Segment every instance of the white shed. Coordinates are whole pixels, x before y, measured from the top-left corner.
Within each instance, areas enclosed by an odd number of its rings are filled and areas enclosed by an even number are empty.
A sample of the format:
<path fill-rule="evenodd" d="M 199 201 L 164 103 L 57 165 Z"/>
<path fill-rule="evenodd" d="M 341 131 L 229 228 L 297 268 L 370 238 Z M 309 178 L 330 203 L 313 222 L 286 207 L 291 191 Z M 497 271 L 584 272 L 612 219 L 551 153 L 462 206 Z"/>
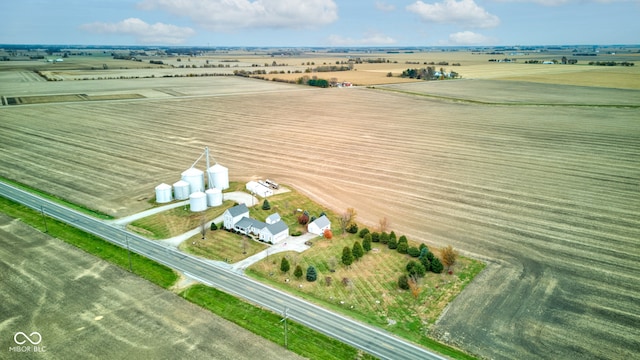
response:
<path fill-rule="evenodd" d="M 320 236 L 324 234 L 324 230 L 329 229 L 330 231 L 331 227 L 331 224 L 328 218 L 324 215 L 310 223 L 309 224 L 307 228 L 309 232 Z"/>

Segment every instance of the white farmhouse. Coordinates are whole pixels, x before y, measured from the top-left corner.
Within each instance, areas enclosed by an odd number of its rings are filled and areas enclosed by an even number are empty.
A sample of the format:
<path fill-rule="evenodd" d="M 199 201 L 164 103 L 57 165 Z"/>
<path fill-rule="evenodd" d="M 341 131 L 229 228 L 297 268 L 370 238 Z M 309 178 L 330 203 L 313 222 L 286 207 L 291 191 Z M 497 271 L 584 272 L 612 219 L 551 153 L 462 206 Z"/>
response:
<path fill-rule="evenodd" d="M 309 224 L 307 228 L 309 232 L 320 236 L 324 234 L 324 230 L 329 229 L 330 231 L 331 227 L 331 224 L 328 218 L 324 215 L 323 215 Z"/>
<path fill-rule="evenodd" d="M 288 237 L 289 235 L 289 229 L 284 221 L 279 221 L 272 224 L 269 224 L 262 228 L 259 235 L 260 239 L 266 242 L 276 243 Z"/>
<path fill-rule="evenodd" d="M 245 204 L 240 204 L 228 209 L 223 213 L 223 217 L 224 225 L 225 229 L 229 230 L 233 229 L 236 224 L 244 217 L 249 217 L 249 210 Z"/>

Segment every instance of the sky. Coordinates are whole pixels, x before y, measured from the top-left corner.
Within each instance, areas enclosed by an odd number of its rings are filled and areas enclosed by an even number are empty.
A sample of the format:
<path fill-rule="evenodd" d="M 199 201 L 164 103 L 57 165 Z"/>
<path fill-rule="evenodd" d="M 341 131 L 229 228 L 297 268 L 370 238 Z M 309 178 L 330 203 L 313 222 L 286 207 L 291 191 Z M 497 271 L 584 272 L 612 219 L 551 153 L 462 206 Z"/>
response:
<path fill-rule="evenodd" d="M 75 0 L 18 0 L 5 4 L 0 12 L 0 44 L 101 45 L 198 46 L 223 47 L 229 46 L 266 47 L 335 47 L 378 46 L 383 47 L 475 46 L 578 45 L 640 44 L 640 0 L 411 0 L 403 1 L 381 0 Z"/>

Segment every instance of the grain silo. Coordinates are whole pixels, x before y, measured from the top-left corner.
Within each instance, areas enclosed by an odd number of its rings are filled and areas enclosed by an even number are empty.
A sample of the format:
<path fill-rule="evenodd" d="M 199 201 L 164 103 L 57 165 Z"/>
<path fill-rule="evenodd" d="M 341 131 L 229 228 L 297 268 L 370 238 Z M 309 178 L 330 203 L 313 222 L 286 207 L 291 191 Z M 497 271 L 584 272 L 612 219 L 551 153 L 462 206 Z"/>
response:
<path fill-rule="evenodd" d="M 215 165 L 211 167 L 207 170 L 209 182 L 209 186 L 224 190 L 229 188 L 229 184 L 228 169 L 221 165 L 216 163 Z"/>
<path fill-rule="evenodd" d="M 192 167 L 182 172 L 182 180 L 188 182 L 190 186 L 189 194 L 197 192 L 204 192 L 204 175 L 202 171 L 196 168 Z"/>
<path fill-rule="evenodd" d="M 206 194 L 202 192 L 196 192 L 189 195 L 190 207 L 191 212 L 198 212 L 206 210 L 207 206 L 207 203 Z"/>
<path fill-rule="evenodd" d="M 156 202 L 159 203 L 167 203 L 172 201 L 172 189 L 171 185 L 170 185 L 163 183 L 155 187 L 156 198 Z"/>
<path fill-rule="evenodd" d="M 222 193 L 221 189 L 217 188 L 210 188 L 205 191 L 205 192 L 207 199 L 207 206 L 212 207 L 214 207 L 222 205 L 223 200 Z"/>
<path fill-rule="evenodd" d="M 185 200 L 189 198 L 189 192 L 190 184 L 183 180 L 181 180 L 173 184 L 174 191 L 174 195 L 176 200 Z"/>

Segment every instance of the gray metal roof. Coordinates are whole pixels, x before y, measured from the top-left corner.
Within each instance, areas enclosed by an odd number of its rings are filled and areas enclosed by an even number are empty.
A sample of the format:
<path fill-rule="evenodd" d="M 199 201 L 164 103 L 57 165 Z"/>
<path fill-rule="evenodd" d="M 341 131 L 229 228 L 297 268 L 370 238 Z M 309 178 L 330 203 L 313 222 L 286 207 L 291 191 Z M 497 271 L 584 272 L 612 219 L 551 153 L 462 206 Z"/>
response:
<path fill-rule="evenodd" d="M 280 233 L 288 229 L 288 227 L 284 221 L 278 221 L 278 222 L 268 225 L 267 224 L 267 229 L 271 234 L 275 235 Z"/>
<path fill-rule="evenodd" d="M 277 213 L 275 213 L 270 215 L 266 218 L 266 222 L 269 223 L 275 223 L 281 220 L 281 216 Z"/>
<path fill-rule="evenodd" d="M 328 218 L 324 215 L 319 218 L 313 221 L 312 223 L 316 225 L 320 229 L 327 226 L 330 226 L 330 222 Z"/>
<path fill-rule="evenodd" d="M 246 205 L 244 203 L 235 206 L 227 210 L 232 217 L 235 217 L 248 212 L 249 211 Z"/>
<path fill-rule="evenodd" d="M 252 227 L 259 230 L 268 225 L 260 221 L 248 217 L 244 217 L 236 223 L 235 226 L 242 229 L 246 229 L 250 227 Z"/>

